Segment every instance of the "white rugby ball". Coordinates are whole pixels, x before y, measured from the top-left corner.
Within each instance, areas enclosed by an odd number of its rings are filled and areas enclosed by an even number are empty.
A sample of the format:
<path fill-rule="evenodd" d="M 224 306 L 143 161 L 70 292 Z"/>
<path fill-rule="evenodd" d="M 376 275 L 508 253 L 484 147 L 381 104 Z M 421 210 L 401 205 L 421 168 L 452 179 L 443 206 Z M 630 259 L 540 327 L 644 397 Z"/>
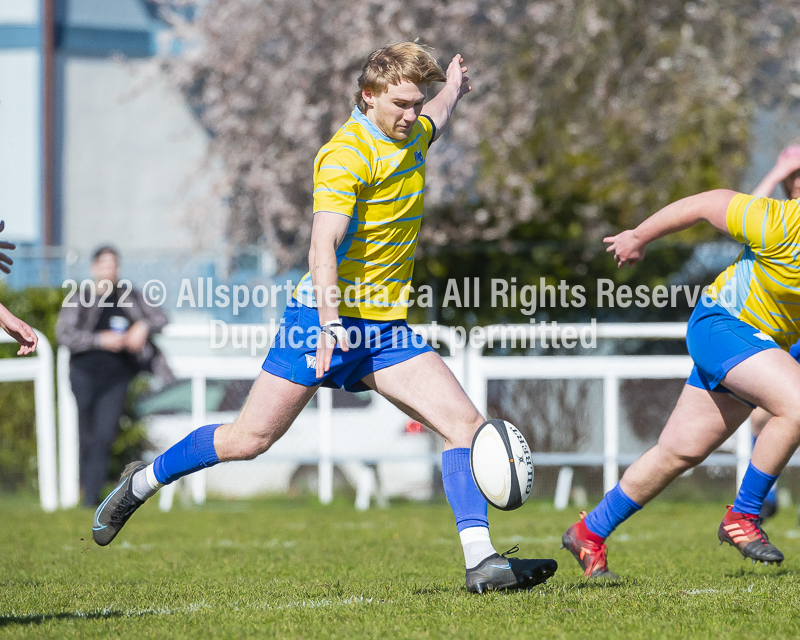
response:
<path fill-rule="evenodd" d="M 478 429 L 473 439 L 470 458 L 472 474 L 476 484 L 487 502 L 498 509 L 507 511 L 516 509 L 522 506 L 531 494 L 534 472 L 530 449 L 525 439 L 516 427 L 503 420 L 489 420 Z"/>

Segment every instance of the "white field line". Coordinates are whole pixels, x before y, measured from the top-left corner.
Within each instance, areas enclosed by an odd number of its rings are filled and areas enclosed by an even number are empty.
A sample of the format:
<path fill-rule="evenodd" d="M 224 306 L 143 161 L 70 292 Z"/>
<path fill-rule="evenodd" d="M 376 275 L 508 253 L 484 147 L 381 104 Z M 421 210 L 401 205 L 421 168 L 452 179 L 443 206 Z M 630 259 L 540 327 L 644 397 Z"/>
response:
<path fill-rule="evenodd" d="M 714 594 L 746 593 L 752 593 L 754 588 L 754 584 L 750 584 L 747 588 L 741 588 L 719 589 L 709 588 L 685 590 L 679 590 L 678 595 L 691 595 Z M 659 592 L 649 592 L 655 595 L 669 595 L 667 592 L 661 591 Z M 759 591 L 763 592 L 763 588 Z"/>
<path fill-rule="evenodd" d="M 296 601 L 282 605 L 271 606 L 267 604 L 266 608 L 279 610 L 283 609 L 298 608 L 304 609 L 309 608 L 318 608 L 336 606 L 347 606 L 357 604 L 370 604 L 374 602 L 378 604 L 386 602 L 380 600 L 376 601 L 372 598 L 364 598 L 364 596 L 354 597 L 338 601 L 326 599 Z"/>

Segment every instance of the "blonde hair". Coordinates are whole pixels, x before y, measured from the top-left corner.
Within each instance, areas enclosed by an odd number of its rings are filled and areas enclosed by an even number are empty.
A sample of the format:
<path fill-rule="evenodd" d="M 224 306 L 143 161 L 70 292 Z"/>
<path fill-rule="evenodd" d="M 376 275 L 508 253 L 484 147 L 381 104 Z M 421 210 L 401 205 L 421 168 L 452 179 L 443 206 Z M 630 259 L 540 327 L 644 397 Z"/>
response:
<path fill-rule="evenodd" d="M 404 42 L 386 46 L 374 51 L 368 56 L 358 80 L 359 90 L 354 93 L 355 103 L 364 114 L 367 110 L 367 105 L 362 96 L 362 91 L 367 90 L 376 95 L 383 93 L 389 84 L 397 85 L 404 80 L 417 84 L 429 84 L 433 82 L 446 82 L 446 75 L 435 59 L 425 47 L 415 42 Z"/>

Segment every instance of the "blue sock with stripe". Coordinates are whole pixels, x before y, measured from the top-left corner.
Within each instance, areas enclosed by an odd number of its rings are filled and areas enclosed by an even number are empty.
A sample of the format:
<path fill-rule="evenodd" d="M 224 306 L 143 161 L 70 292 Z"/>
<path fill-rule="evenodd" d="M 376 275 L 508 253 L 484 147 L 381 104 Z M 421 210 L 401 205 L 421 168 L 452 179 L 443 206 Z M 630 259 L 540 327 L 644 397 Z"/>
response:
<path fill-rule="evenodd" d="M 155 476 L 158 482 L 165 485 L 201 469 L 216 465 L 219 461 L 214 445 L 214 432 L 220 425 L 214 424 L 201 427 L 193 432 L 155 459 L 153 466 Z"/>
<path fill-rule="evenodd" d="M 767 495 L 777 479 L 779 475 L 772 475 L 764 473 L 758 469 L 750 462 L 733 506 L 733 511 L 740 513 L 755 515 L 760 514 L 763 503 Z"/>
<path fill-rule="evenodd" d="M 603 538 L 607 538 L 620 524 L 629 518 L 636 512 L 642 509 L 642 506 L 635 502 L 625 494 L 618 483 L 584 519 L 585 526 L 593 533 Z"/>

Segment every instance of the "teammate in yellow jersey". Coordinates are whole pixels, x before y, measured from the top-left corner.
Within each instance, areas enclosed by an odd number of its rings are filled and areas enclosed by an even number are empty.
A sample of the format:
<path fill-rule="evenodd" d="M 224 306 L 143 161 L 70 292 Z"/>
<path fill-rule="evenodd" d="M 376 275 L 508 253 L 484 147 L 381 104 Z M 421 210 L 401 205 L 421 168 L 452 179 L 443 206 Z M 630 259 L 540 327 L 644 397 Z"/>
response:
<path fill-rule="evenodd" d="M 787 199 L 795 200 L 800 199 L 800 146 L 791 146 L 782 150 L 778 157 L 774 166 L 765 176 L 752 192 L 752 195 L 760 197 L 770 197 L 777 186 L 780 184 L 785 194 Z M 770 413 L 758 406 L 750 415 L 753 442 L 753 446 L 761 431 L 771 417 Z M 761 517 L 765 519 L 774 515 L 778 508 L 777 481 L 766 497 L 760 513 Z M 796 360 L 800 361 L 800 342 L 798 342 L 790 349 L 790 353 Z"/>
<path fill-rule="evenodd" d="M 734 505 L 728 509 L 718 531 L 719 540 L 735 546 L 743 556 L 767 563 L 783 561 L 783 554 L 770 543 L 761 526 L 760 511 L 767 492 L 800 443 L 800 366 L 787 351 L 797 340 L 800 321 L 800 204 L 796 201 L 782 201 L 718 190 L 681 199 L 657 212 L 636 228 L 605 239 L 620 268 L 644 258 L 646 246 L 653 240 L 687 228 L 702 220 L 745 245 L 738 259 L 709 287 L 690 318 L 686 344 L 696 365 L 656 445 L 637 460 L 594 510 L 568 529 L 561 541 L 575 556 L 586 576 L 616 578 L 608 569 L 605 539 L 616 527 L 660 493 L 676 477 L 704 460 L 740 426 L 755 405 L 773 414 L 759 436 Z"/>
<path fill-rule="evenodd" d="M 270 448 L 286 431 L 320 385 L 351 390 L 374 389 L 407 413 L 445 438 L 442 468 L 445 491 L 454 512 L 466 563 L 466 586 L 471 592 L 524 588 L 543 582 L 557 570 L 556 561 L 507 558 L 495 551 L 489 536 L 486 502 L 476 487 L 470 471 L 469 450 L 473 436 L 484 420 L 440 357 L 406 325 L 406 286 L 410 281 L 423 204 L 426 156 L 429 147 L 446 127 L 459 100 L 471 90 L 461 56 L 453 56 L 445 74 L 426 48 L 408 41 L 371 52 L 362 70 L 352 116 L 317 155 L 314 168 L 314 207 L 308 273 L 300 283 L 284 315 L 281 328 L 241 413 L 233 424 L 204 426 L 157 458 L 154 464 L 131 463 L 115 489 L 97 510 L 93 527 L 93 539 L 102 546 L 110 543 L 134 511 L 162 485 L 221 461 L 251 459 Z M 436 97 L 425 104 L 428 85 L 433 82 L 446 83 Z"/>

